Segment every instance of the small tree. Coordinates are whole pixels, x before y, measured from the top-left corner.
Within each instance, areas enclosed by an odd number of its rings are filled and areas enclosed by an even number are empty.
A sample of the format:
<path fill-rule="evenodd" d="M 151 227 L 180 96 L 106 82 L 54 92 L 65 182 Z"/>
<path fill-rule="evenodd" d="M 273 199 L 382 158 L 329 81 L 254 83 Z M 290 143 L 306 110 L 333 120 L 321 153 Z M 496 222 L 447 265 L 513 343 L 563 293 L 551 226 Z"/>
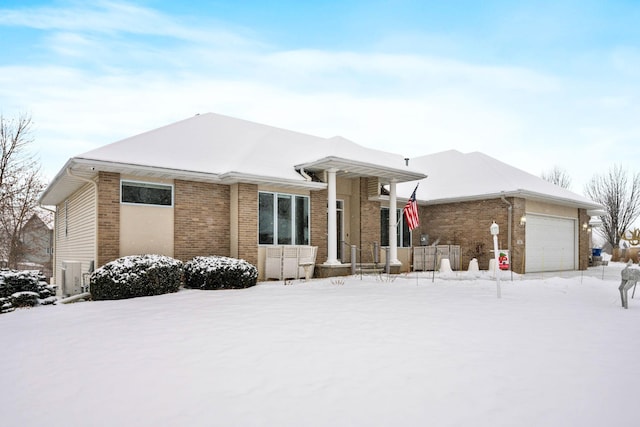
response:
<path fill-rule="evenodd" d="M 541 178 L 556 185 L 566 189 L 569 189 L 571 185 L 571 179 L 567 172 L 563 169 L 558 166 L 554 166 L 553 169 L 547 172 L 542 172 Z"/>
<path fill-rule="evenodd" d="M 31 137 L 31 118 L 24 114 L 15 119 L 6 119 L 0 114 L 0 258 L 5 259 L 9 268 L 15 268 L 25 255 L 25 247 L 22 236 L 24 227 L 27 222 L 36 211 L 38 197 L 45 185 L 40 175 L 40 166 L 28 149 L 33 141 Z"/>
<path fill-rule="evenodd" d="M 614 165 L 606 175 L 595 175 L 585 187 L 585 195 L 605 208 L 605 214 L 600 216 L 602 223 L 602 228 L 600 232 L 609 244 L 614 248 L 618 246 L 621 236 L 640 215 L 640 174 L 634 174 L 630 181 L 627 174 L 620 165 Z"/>

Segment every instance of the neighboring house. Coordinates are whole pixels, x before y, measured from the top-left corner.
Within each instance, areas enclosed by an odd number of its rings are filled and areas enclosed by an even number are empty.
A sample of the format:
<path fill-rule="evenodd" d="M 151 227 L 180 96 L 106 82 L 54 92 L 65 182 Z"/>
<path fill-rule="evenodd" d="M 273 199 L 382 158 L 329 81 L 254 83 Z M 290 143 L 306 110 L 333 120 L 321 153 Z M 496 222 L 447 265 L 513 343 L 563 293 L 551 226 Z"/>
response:
<path fill-rule="evenodd" d="M 48 278 L 52 276 L 53 242 L 53 230 L 50 225 L 44 222 L 39 215 L 35 214 L 27 221 L 23 229 L 23 235 L 22 239 L 24 244 L 23 268 L 37 268 L 42 271 L 43 275 Z"/>
<path fill-rule="evenodd" d="M 33 214 L 23 227 L 21 239 L 22 243 L 20 256 L 18 264 L 18 269 L 30 269 L 42 271 L 43 275 L 48 278 L 52 276 L 53 242 L 53 230 L 50 225 L 44 222 L 38 214 Z M 6 264 L 6 260 L 2 263 Z M 1 266 L 6 267 L 6 265 Z"/>
<path fill-rule="evenodd" d="M 536 239 L 551 239 L 563 246 L 572 239 L 572 252 L 561 265 L 531 264 L 531 270 L 587 268 L 588 250 L 581 225 L 589 220 L 587 210 L 600 208 L 595 203 L 483 155 L 449 152 L 408 160 L 399 155 L 366 148 L 340 137 L 322 138 L 219 115 L 209 112 L 114 143 L 69 159 L 41 197 L 41 204 L 56 206 L 54 275 L 61 284 L 63 263 L 73 260 L 83 273 L 126 254 L 159 253 L 186 261 L 197 255 L 222 255 L 242 258 L 258 266 L 260 274 L 264 278 L 266 250 L 276 245 L 317 246 L 316 275 L 326 276 L 344 273 L 344 264 L 351 262 L 347 245 L 357 245 L 357 262 L 373 262 L 376 244 L 389 245 L 392 265 L 398 270 L 410 270 L 412 245 L 419 245 L 421 234 L 440 239 L 441 243 L 461 245 L 464 264 L 475 254 L 487 265 L 491 240 L 488 230 L 492 220 L 499 222 L 504 243 L 509 223 L 511 227 L 515 269 L 523 270 L 525 261 L 542 245 L 545 251 L 554 251 Z M 418 181 L 421 226 L 410 234 L 402 219 L 398 228 L 388 222 L 389 212 L 399 212 Z M 499 167 L 492 172 L 501 182 L 480 171 Z M 514 180 L 504 180 L 504 169 L 514 174 Z M 489 178 L 498 187 L 482 186 L 482 181 Z M 464 177 L 472 182 L 448 181 L 450 177 Z M 470 251 L 479 241 L 487 249 Z M 519 227 L 522 215 L 527 217 L 527 227 Z M 509 216 L 504 197 L 513 207 Z M 455 164 L 468 158 L 468 164 Z"/>

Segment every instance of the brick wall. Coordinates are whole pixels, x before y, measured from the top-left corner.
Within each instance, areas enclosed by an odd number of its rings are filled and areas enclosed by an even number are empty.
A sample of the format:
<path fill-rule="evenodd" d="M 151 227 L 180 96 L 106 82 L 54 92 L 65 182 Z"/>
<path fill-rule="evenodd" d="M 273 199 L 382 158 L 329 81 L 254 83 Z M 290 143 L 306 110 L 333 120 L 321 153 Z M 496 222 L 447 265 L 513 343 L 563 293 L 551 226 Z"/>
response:
<path fill-rule="evenodd" d="M 175 180 L 174 185 L 174 257 L 183 261 L 187 261 L 196 256 L 218 255 L 225 256 L 230 256 L 230 188 L 226 185 L 179 180 Z"/>
<path fill-rule="evenodd" d="M 583 223 L 588 225 L 590 218 L 585 209 L 579 209 L 578 214 L 578 230 L 579 236 L 578 240 L 579 250 L 579 270 L 585 270 L 588 268 L 590 251 L 589 246 L 589 232 L 582 227 Z"/>
<path fill-rule="evenodd" d="M 525 263 L 525 250 L 526 240 L 525 236 L 526 232 L 525 226 L 520 226 L 520 221 L 526 212 L 526 201 L 522 198 L 507 198 L 513 205 L 512 244 L 511 262 L 513 271 L 520 274 L 524 273 Z"/>
<path fill-rule="evenodd" d="M 461 245 L 461 268 L 466 270 L 471 259 L 477 258 L 481 269 L 487 269 L 493 248 L 493 239 L 489 231 L 493 220 L 501 227 L 498 241 L 500 249 L 508 249 L 508 205 L 500 199 L 485 200 L 424 206 L 419 206 L 420 227 L 413 232 L 413 245 L 419 245 L 420 234 L 429 234 L 429 244 L 440 238 L 440 245 Z M 512 249 L 511 260 L 513 272 L 520 272 L 524 269 L 523 256 L 525 244 L 524 228 L 519 226 L 520 217 L 524 214 L 524 199 L 506 198 L 512 205 Z"/>
<path fill-rule="evenodd" d="M 107 172 L 99 172 L 97 184 L 98 188 L 98 199 L 97 262 L 96 268 L 116 259 L 120 257 L 120 174 Z"/>
<path fill-rule="evenodd" d="M 257 185 L 251 184 L 238 184 L 238 257 L 256 266 L 258 265 L 258 190 Z"/>
<path fill-rule="evenodd" d="M 316 258 L 316 263 L 320 264 L 325 262 L 328 256 L 327 247 L 328 243 L 327 238 L 327 229 L 328 225 L 327 210 L 327 206 L 328 194 L 327 190 L 320 190 L 318 191 L 311 191 L 310 196 L 311 226 L 311 240 L 310 245 L 318 247 Z"/>
<path fill-rule="evenodd" d="M 378 178 L 360 178 L 360 204 L 361 210 L 360 214 L 361 258 L 361 262 L 366 263 L 373 262 L 373 243 L 376 242 L 380 243 L 381 232 L 380 223 L 380 215 L 381 203 L 378 201 L 369 201 L 369 194 L 377 194 L 378 182 Z"/>

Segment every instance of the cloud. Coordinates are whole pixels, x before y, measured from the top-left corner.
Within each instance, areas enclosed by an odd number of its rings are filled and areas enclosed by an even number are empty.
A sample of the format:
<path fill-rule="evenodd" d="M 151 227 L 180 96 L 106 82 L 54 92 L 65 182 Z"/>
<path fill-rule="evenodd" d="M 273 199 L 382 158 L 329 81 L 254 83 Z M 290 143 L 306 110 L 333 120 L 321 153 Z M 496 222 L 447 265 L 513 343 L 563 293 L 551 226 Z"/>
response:
<path fill-rule="evenodd" d="M 558 164 L 567 169 L 580 193 L 583 176 L 600 166 L 592 163 L 612 161 L 599 147 L 615 147 L 622 150 L 639 150 L 631 142 L 637 131 L 624 124 L 637 110 L 638 91 L 622 95 L 611 85 L 603 93 L 595 92 L 587 83 L 545 71 L 517 66 L 481 63 L 448 57 L 406 52 L 394 54 L 387 43 L 384 51 L 335 50 L 278 48 L 245 30 L 228 30 L 233 26 L 192 18 L 176 17 L 123 2 L 101 2 L 94 6 L 78 5 L 62 9 L 42 8 L 0 11 L 0 24 L 36 28 L 44 33 L 39 45 L 42 62 L 29 66 L 19 62 L 0 66 L 0 97 L 4 114 L 30 111 L 36 124 L 36 139 L 48 177 L 52 177 L 69 157 L 117 140 L 203 112 L 211 111 L 321 136 L 341 135 L 369 147 L 397 152 L 412 157 L 453 148 L 463 151 L 481 151 L 535 174 Z"/>

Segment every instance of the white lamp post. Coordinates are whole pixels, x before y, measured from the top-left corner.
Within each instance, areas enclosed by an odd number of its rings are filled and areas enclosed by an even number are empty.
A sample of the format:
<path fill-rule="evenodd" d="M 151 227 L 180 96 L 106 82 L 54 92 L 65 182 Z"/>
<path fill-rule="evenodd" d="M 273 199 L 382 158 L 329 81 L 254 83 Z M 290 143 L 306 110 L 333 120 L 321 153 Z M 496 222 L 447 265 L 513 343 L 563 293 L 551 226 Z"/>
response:
<path fill-rule="evenodd" d="M 499 272 L 498 265 L 499 259 L 498 238 L 499 230 L 499 226 L 494 220 L 490 228 L 490 232 L 493 237 L 494 253 L 494 273 L 496 278 L 497 290 L 497 298 L 501 298 L 501 294 Z"/>

